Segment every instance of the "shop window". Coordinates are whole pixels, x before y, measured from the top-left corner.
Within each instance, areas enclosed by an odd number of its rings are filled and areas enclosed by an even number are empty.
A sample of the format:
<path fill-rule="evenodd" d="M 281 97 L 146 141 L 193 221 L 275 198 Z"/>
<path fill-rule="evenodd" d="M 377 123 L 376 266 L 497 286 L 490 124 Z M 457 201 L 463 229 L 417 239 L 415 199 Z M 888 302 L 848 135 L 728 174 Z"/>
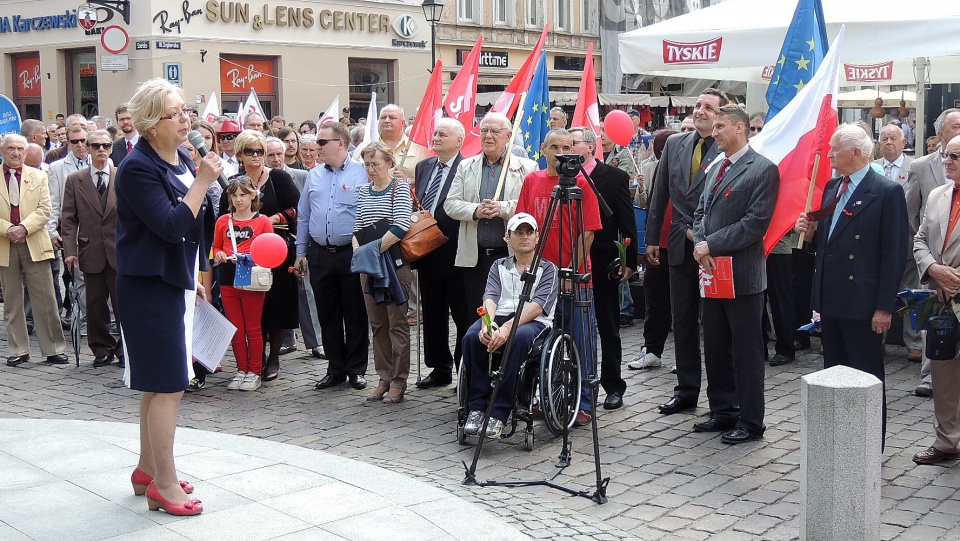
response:
<path fill-rule="evenodd" d="M 22 119 L 42 119 L 41 101 L 41 82 L 40 59 L 38 54 L 30 54 L 26 55 L 12 55 L 12 63 L 14 87 L 13 100 L 19 111 Z"/>
<path fill-rule="evenodd" d="M 67 94 L 68 114 L 79 113 L 88 118 L 99 114 L 97 75 L 97 60 L 95 48 L 65 50 L 66 68 L 67 72 L 65 77 Z"/>
<path fill-rule="evenodd" d="M 365 116 L 369 106 L 372 91 L 377 93 L 377 108 L 379 109 L 390 103 L 396 103 L 396 95 L 395 86 L 391 83 L 396 80 L 396 60 L 357 58 L 349 58 L 348 61 L 350 104 L 351 111 L 364 111 L 359 116 Z"/>
<path fill-rule="evenodd" d="M 222 101 L 221 106 L 224 114 L 230 114 L 238 112 L 241 104 L 245 103 L 252 89 L 256 91 L 258 100 L 264 112 L 264 122 L 268 123 L 272 116 L 279 114 L 281 107 L 278 97 L 277 57 L 242 56 L 232 55 L 220 55 L 220 85 Z"/>

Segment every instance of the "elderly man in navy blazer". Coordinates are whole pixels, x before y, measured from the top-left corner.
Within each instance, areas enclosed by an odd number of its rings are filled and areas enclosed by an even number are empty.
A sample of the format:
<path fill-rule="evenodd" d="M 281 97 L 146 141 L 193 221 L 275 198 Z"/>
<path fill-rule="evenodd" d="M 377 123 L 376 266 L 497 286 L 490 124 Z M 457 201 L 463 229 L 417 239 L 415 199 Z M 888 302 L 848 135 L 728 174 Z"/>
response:
<path fill-rule="evenodd" d="M 853 125 L 841 125 L 831 139 L 831 149 L 828 155 L 833 168 L 839 176 L 828 182 L 823 193 L 823 203 L 818 211 L 801 214 L 795 228 L 808 239 L 814 231 L 813 221 L 817 221 L 815 244 L 817 251 L 812 291 L 812 308 L 821 315 L 824 366 L 845 365 L 872 374 L 885 383 L 883 359 L 883 335 L 890 328 L 903 267 L 908 251 L 910 226 L 903 186 L 872 170 L 870 165 L 874 144 L 862 129 Z M 886 408 L 884 399 L 883 428 L 885 434 Z"/>
<path fill-rule="evenodd" d="M 772 217 L 779 189 L 779 171 L 774 164 L 747 146 L 747 137 L 750 121 L 746 112 L 736 104 L 721 106 L 715 113 L 713 136 L 721 153 L 711 166 L 695 215 L 693 256 L 705 273 L 713 274 L 716 269 L 715 257 L 731 256 L 734 287 L 734 298 L 706 298 L 702 300 L 702 314 L 707 392 L 711 413 L 710 420 L 694 424 L 694 432 L 722 432 L 721 441 L 728 444 L 737 444 L 760 438 L 764 431 L 764 368 L 766 352 L 761 325 L 766 285 L 765 255 L 763 239 Z"/>

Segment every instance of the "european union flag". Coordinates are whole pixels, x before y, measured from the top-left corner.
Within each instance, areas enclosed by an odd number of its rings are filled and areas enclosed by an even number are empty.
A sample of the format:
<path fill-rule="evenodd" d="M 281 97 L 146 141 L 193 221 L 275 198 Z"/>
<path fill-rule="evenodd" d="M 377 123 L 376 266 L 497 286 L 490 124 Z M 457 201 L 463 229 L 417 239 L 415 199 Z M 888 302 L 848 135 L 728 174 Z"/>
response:
<path fill-rule="evenodd" d="M 767 123 L 808 83 L 819 66 L 829 46 L 827 37 L 821 0 L 799 0 L 793 19 L 788 29 L 766 96 L 769 109 L 766 118 Z"/>
<path fill-rule="evenodd" d="M 543 52 L 531 81 L 524 103 L 520 130 L 522 134 L 524 148 L 531 159 L 538 162 L 541 169 L 546 168 L 546 160 L 541 156 L 540 149 L 543 141 L 549 129 L 549 89 L 546 62 L 546 53 Z"/>

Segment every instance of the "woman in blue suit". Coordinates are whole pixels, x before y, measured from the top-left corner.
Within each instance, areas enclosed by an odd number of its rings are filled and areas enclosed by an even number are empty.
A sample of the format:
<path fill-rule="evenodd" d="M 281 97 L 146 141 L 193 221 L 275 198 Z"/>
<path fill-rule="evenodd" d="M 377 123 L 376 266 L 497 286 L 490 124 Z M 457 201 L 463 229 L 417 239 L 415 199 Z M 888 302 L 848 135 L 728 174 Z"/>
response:
<path fill-rule="evenodd" d="M 191 128 L 182 90 L 159 78 L 141 84 L 127 106 L 141 139 L 123 161 L 117 173 L 117 294 L 127 363 L 124 381 L 129 387 L 143 392 L 140 407 L 140 459 L 131 479 L 136 494 L 146 494 L 149 508 L 177 515 L 196 515 L 203 511 L 200 501 L 187 496 L 194 491 L 189 483 L 178 481 L 173 458 L 173 447 L 179 404 L 184 390 L 188 387 L 192 369 L 192 324 L 196 295 L 205 293 L 197 281 L 199 268 L 206 268 L 215 219 L 213 207 L 205 193 L 223 169 L 218 156 L 212 152 L 202 160 L 195 176 L 195 165 L 181 146 Z"/>

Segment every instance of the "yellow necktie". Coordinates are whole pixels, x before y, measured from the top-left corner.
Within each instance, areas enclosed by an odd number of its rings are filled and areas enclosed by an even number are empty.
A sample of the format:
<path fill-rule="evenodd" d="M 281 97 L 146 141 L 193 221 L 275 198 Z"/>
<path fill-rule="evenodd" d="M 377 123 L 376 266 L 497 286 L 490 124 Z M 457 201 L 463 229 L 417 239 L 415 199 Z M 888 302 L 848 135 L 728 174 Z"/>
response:
<path fill-rule="evenodd" d="M 701 136 L 696 145 L 692 157 L 690 177 L 690 183 L 692 184 L 700 168 L 702 157 L 703 146 L 705 140 Z"/>

